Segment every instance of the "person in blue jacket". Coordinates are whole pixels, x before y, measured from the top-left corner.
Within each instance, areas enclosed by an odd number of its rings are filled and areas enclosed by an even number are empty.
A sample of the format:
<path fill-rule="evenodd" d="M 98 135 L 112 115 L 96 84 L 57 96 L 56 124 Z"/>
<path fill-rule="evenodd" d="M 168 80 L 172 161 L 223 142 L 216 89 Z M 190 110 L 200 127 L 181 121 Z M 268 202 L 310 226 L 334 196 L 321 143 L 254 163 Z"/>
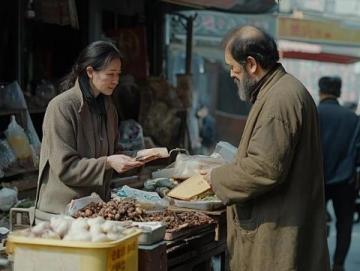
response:
<path fill-rule="evenodd" d="M 344 270 L 344 262 L 350 246 L 351 238 L 352 226 L 356 195 L 355 183 L 354 179 L 357 156 L 357 146 L 359 142 L 359 121 L 357 115 L 351 110 L 340 105 L 338 99 L 341 94 L 341 88 L 342 82 L 340 77 L 334 77 L 326 76 L 319 79 L 319 88 L 320 102 L 318 106 L 318 110 L 320 126 L 320 135 L 322 147 L 324 171 L 326 204 L 330 199 L 332 201 L 336 218 L 336 247 L 333 259 L 333 270 L 336 271 Z"/>

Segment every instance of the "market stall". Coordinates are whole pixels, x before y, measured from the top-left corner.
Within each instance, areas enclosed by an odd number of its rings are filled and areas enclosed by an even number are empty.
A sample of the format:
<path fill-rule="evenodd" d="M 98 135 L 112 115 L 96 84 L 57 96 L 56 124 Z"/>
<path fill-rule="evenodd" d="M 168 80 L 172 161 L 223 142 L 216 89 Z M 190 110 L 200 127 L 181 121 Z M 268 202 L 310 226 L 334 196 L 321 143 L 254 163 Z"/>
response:
<path fill-rule="evenodd" d="M 225 208 L 212 192 L 210 187 L 199 173 L 199 170 L 219 166 L 233 159 L 234 148 L 222 141 L 211 156 L 199 155 L 190 155 L 176 151 L 176 155 L 169 154 L 165 148 L 156 148 L 139 151 L 134 159 L 144 161 L 151 172 L 144 178 L 143 185 L 139 185 L 137 189 L 124 184 L 113 188 L 111 201 L 105 202 L 96 194 L 71 201 L 62 215 L 53 217 L 48 221 L 38 223 L 34 226 L 30 226 L 32 214 L 28 214 L 28 219 L 22 220 L 22 213 L 25 209 L 13 210 L 12 231 L 7 238 L 7 251 L 14 270 L 20 270 L 32 258 L 31 262 L 37 270 L 63 268 L 75 259 L 78 265 L 72 266 L 72 270 L 211 270 L 214 259 L 220 270 L 225 270 L 226 241 L 226 215 Z M 53 261 L 54 257 L 61 257 L 61 262 L 54 265 Z M 74 259 L 70 260 L 69 253 L 78 255 Z M 129 247 L 133 247 L 134 252 L 127 253 Z M 91 255 L 84 256 L 83 250 Z M 99 253 L 104 256 L 95 256 Z"/>

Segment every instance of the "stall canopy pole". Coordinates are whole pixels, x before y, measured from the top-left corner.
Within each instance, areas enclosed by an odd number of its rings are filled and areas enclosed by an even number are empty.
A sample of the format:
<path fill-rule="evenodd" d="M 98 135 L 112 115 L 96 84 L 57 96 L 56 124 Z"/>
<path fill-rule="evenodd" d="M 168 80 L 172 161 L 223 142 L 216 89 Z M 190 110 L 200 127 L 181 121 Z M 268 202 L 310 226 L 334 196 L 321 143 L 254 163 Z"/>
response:
<path fill-rule="evenodd" d="M 185 69 L 185 73 L 187 74 L 191 74 L 192 60 L 192 49 L 193 31 L 193 22 L 195 18 L 196 17 L 191 16 L 187 19 L 186 28 L 186 37 L 187 35 L 186 42 L 186 50 Z"/>
<path fill-rule="evenodd" d="M 191 74 L 192 60 L 192 50 L 193 30 L 193 24 L 197 16 L 197 13 L 191 16 L 186 16 L 180 13 L 176 13 L 174 14 L 180 17 L 178 18 L 184 19 L 186 23 L 184 25 L 182 22 L 182 24 L 186 31 L 186 48 L 185 67 L 185 74 L 189 75 Z"/>
<path fill-rule="evenodd" d="M 24 24 L 24 1 L 20 0 L 18 0 L 17 3 L 17 30 L 16 37 L 17 41 L 16 56 L 16 79 L 23 88 L 23 53 L 24 47 L 23 49 L 24 44 L 23 40 Z"/>

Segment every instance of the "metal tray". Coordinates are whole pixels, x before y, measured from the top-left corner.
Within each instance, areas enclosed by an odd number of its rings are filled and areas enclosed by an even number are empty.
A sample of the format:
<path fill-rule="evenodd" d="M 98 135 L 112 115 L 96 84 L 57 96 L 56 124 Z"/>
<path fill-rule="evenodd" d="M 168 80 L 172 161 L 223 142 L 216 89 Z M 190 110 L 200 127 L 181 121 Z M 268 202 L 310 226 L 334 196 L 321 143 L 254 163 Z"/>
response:
<path fill-rule="evenodd" d="M 132 222 L 132 225 L 135 225 L 139 227 L 142 231 L 142 232 L 138 239 L 139 245 L 149 245 L 164 240 L 166 226 L 164 223 L 160 222 Z"/>

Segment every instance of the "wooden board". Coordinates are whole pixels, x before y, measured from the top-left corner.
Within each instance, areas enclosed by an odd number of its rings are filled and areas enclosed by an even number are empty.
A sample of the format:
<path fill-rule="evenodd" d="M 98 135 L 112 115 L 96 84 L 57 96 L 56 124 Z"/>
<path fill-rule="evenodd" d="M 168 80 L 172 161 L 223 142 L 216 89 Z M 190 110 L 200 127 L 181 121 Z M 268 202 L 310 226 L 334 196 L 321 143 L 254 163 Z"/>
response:
<path fill-rule="evenodd" d="M 167 196 L 183 200 L 189 200 L 194 197 L 199 195 L 211 189 L 211 187 L 208 182 L 204 179 L 202 175 L 195 175 L 179 184 L 168 193 Z"/>

